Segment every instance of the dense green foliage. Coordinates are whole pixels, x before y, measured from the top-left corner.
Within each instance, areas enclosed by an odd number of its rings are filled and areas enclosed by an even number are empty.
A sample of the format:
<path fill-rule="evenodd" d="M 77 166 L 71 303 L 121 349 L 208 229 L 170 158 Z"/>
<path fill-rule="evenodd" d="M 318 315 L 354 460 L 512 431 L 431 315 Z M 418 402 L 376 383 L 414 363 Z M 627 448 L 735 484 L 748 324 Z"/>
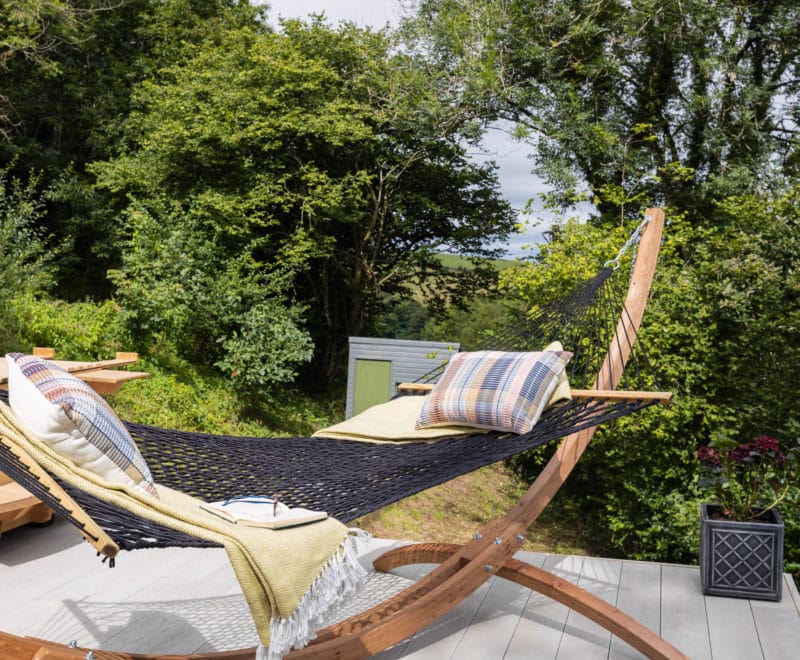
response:
<path fill-rule="evenodd" d="M 677 393 L 673 404 L 604 428 L 566 485 L 569 503 L 584 520 L 589 520 L 595 538 L 626 554 L 641 557 L 690 561 L 697 555 L 696 513 L 699 502 L 711 495 L 697 488 L 698 466 L 693 450 L 715 437 L 750 438 L 763 433 L 785 438 L 791 446 L 798 433 L 798 419 L 787 384 L 800 377 L 800 345 L 797 320 L 800 298 L 797 294 L 798 216 L 795 190 L 768 205 L 754 197 L 730 199 L 720 206 L 717 229 L 695 230 L 680 220 L 670 225 L 641 337 L 665 387 Z M 578 279 L 570 253 L 587 254 L 607 234 L 589 225 L 570 224 L 543 258 L 549 272 L 508 271 L 502 282 L 533 305 L 549 294 L 546 286 L 536 287 L 537 279 Z M 515 459 L 517 471 L 530 477 L 539 472 L 546 451 Z M 796 526 L 797 513 L 784 509 L 793 531 L 787 534 L 787 553 L 796 563 L 800 544 Z M 687 241 L 703 255 L 691 268 L 678 257 Z M 757 221 L 746 236 L 738 223 L 744 208 L 747 218 Z M 602 491 L 597 488 L 598 477 L 604 484 Z"/>
<path fill-rule="evenodd" d="M 423 291 L 425 305 L 435 313 L 476 289 L 492 288 L 496 274 L 486 260 L 515 225 L 510 206 L 500 198 L 493 166 L 476 164 L 467 157 L 466 144 L 476 136 L 470 116 L 451 104 L 445 74 L 404 53 L 390 34 L 346 26 L 336 31 L 322 21 L 288 23 L 275 33 L 246 1 L 131 0 L 113 8 L 68 2 L 38 6 L 15 2 L 0 45 L 5 73 L 0 98 L 21 112 L 19 120 L 5 123 L 0 155 L 22 181 L 38 167 L 49 190 L 47 209 L 37 223 L 50 244 L 67 247 L 55 256 L 56 294 L 69 299 L 114 297 L 132 342 L 142 350 L 168 351 L 231 376 L 242 393 L 254 396 L 295 377 L 306 362 L 306 383 L 327 389 L 340 377 L 348 335 L 376 333 L 381 313 L 412 293 Z M 474 260 L 470 269 L 445 269 L 438 254 L 461 254 Z M 40 28 L 36 18 L 52 10 L 54 19 Z M 14 37 L 25 31 L 29 42 Z"/>
<path fill-rule="evenodd" d="M 37 292 L 47 287 L 51 281 L 51 274 L 48 268 L 48 260 L 40 224 L 44 211 L 44 202 L 41 192 L 37 190 L 38 178 L 32 178 L 25 184 L 18 179 L 8 177 L 8 170 L 0 170 L 0 305 L 14 295 Z"/>
<path fill-rule="evenodd" d="M 794 444 L 800 425 L 788 383 L 797 383 L 799 359 L 797 265 L 800 261 L 794 177 L 796 173 L 800 11 L 796 3 L 779 1 L 770 3 L 595 0 L 583 3 L 522 0 L 508 2 L 425 0 L 408 30 L 420 50 L 429 53 L 459 81 L 459 101 L 487 120 L 504 119 L 515 124 L 518 137 L 535 146 L 537 172 L 553 185 L 546 203 L 562 212 L 583 198 L 593 201 L 598 212 L 588 225 L 565 225 L 533 263 L 502 273 L 501 283 L 510 299 L 536 306 L 611 257 L 647 205 L 665 205 L 670 222 L 643 336 L 665 385 L 677 395 L 675 404 L 605 429 L 566 485 L 568 502 L 608 548 L 638 557 L 684 560 L 696 557 L 695 534 L 699 498 L 695 448 L 720 435 L 745 441 L 765 432 Z M 796 563 L 800 557 L 799 513 L 788 508 L 787 555 Z M 536 454 L 515 461 L 520 474 L 535 474 L 544 458 Z"/>
<path fill-rule="evenodd" d="M 242 397 L 234 381 L 209 368 L 187 362 L 166 351 L 141 358 L 136 368 L 150 373 L 147 379 L 133 381 L 109 399 L 112 406 L 123 419 L 165 427 L 216 433 L 249 435 L 257 437 L 275 435 L 302 436 L 341 420 L 344 402 L 335 396 L 311 397 L 291 385 L 254 400 Z M 30 346 L 53 346 L 57 355 L 78 359 L 105 359 L 130 346 L 130 339 L 118 306 L 113 301 L 68 303 L 43 300 L 30 295 L 12 297 L 3 307 L 4 331 L 0 338 L 0 352 L 23 350 Z"/>
<path fill-rule="evenodd" d="M 127 0 L 111 4 L 97 0 L 2 0 L 0 27 L 0 166 L 13 163 L 13 173 L 25 181 L 34 171 L 51 190 L 43 225 L 55 244 L 71 247 L 56 256 L 58 295 L 70 299 L 108 296 L 112 290 L 105 271 L 118 263 L 120 247 L 115 237 L 125 229 L 123 220 L 105 193 L 93 187 L 93 177 L 86 174 L 86 164 L 116 152 L 122 144 L 122 125 L 131 108 L 131 95 L 141 82 L 194 51 L 198 43 L 237 25 L 257 25 L 260 11 L 239 0 Z"/>

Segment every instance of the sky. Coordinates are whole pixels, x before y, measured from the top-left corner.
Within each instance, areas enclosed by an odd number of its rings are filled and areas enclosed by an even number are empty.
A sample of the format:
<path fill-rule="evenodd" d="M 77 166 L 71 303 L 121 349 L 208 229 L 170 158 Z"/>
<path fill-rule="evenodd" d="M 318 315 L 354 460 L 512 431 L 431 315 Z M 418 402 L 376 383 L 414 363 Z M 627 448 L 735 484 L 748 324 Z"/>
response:
<path fill-rule="evenodd" d="M 271 20 L 279 16 L 290 18 L 305 17 L 312 13 L 325 13 L 330 20 L 335 24 L 342 20 L 352 21 L 362 26 L 382 27 L 387 23 L 394 26 L 398 25 L 402 12 L 403 0 L 265 0 L 265 4 L 271 7 L 270 16 Z"/>
<path fill-rule="evenodd" d="M 402 0 L 268 0 L 266 4 L 270 6 L 269 21 L 277 26 L 278 17 L 291 18 L 306 18 L 309 14 L 324 13 L 334 26 L 341 20 L 351 21 L 362 26 L 380 28 L 388 24 L 396 27 L 403 13 L 403 6 L 409 3 Z M 531 172 L 530 147 L 513 140 L 502 130 L 497 128 L 488 132 L 485 139 L 486 154 L 476 152 L 472 155 L 479 160 L 492 159 L 499 165 L 499 178 L 502 195 L 519 214 L 520 222 L 527 220 L 521 213 L 529 200 L 546 189 L 545 184 Z M 511 236 L 506 246 L 509 257 L 527 256 L 531 252 L 523 247 L 541 241 L 541 231 L 547 227 L 528 228 L 524 233 Z"/>

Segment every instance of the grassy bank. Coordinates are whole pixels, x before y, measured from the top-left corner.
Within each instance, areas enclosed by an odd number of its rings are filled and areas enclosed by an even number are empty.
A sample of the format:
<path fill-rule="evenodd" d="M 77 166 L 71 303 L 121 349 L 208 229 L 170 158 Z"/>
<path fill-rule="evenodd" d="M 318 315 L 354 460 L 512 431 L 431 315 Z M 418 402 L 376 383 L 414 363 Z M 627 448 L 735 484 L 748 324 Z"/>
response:
<path fill-rule="evenodd" d="M 412 496 L 359 519 L 355 524 L 369 531 L 376 537 L 424 542 L 465 543 L 487 520 L 504 516 L 524 491 L 524 487 L 511 475 L 501 462 L 483 468 Z M 585 555 L 590 553 L 579 525 L 562 523 L 553 513 L 547 513 L 531 528 L 522 549 L 534 551 Z M 550 506 L 558 509 L 558 498 Z"/>
<path fill-rule="evenodd" d="M 278 389 L 269 396 L 256 401 L 243 402 L 227 381 L 216 374 L 203 371 L 182 362 L 155 362 L 143 359 L 134 368 L 151 373 L 149 378 L 130 382 L 116 394 L 107 399 L 121 418 L 160 427 L 221 434 L 257 436 L 305 436 L 340 420 L 344 406 L 338 401 L 327 399 L 316 399 L 289 387 Z"/>

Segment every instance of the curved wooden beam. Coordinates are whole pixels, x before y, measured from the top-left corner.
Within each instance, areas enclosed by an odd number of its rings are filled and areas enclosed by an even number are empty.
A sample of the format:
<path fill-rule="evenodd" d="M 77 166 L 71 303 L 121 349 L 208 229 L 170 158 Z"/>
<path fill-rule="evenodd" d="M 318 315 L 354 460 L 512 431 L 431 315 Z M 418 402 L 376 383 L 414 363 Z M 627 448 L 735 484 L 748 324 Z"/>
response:
<path fill-rule="evenodd" d="M 521 585 L 563 604 L 597 623 L 650 658 L 687 658 L 654 632 L 625 613 L 586 590 L 547 571 L 513 558 L 506 561 L 497 572 L 498 576 Z M 440 563 L 457 554 L 462 545 L 443 544 L 413 544 L 390 550 L 379 558 L 383 566 L 397 567 L 417 563 Z"/>
<path fill-rule="evenodd" d="M 256 648 L 243 649 L 232 651 L 182 655 L 144 654 L 130 654 L 122 652 L 115 652 L 76 647 L 72 648 L 66 645 L 29 637 L 23 638 L 0 632 L 0 658 L 18 660 L 86 660 L 90 658 L 98 660 L 253 660 L 256 654 Z"/>

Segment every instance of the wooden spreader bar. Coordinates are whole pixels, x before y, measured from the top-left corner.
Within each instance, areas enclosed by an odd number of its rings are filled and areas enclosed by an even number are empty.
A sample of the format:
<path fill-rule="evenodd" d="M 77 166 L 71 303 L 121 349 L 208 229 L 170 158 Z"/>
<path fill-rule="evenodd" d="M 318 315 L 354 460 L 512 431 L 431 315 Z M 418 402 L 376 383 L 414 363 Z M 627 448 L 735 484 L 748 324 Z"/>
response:
<path fill-rule="evenodd" d="M 419 631 L 453 608 L 493 575 L 514 581 L 566 605 L 602 626 L 650 658 L 674 660 L 687 657 L 653 632 L 626 614 L 585 590 L 550 573 L 513 558 L 528 530 L 567 478 L 591 440 L 595 427 L 574 433 L 564 438 L 541 474 L 504 518 L 490 521 L 465 545 L 415 544 L 388 551 L 374 562 L 375 569 L 384 571 L 412 563 L 439 563 L 437 568 L 396 596 L 347 620 L 326 628 L 307 646 L 288 655 L 292 659 L 354 660 L 371 656 Z M 648 209 L 650 221 L 645 228 L 626 300 L 627 313 L 619 322 L 606 359 L 588 396 L 600 394 L 607 399 L 625 394 L 614 391 L 630 353 L 630 345 L 616 338 L 635 337 L 638 331 L 653 277 L 665 216 L 660 209 Z M 19 658 L 49 658 L 55 660 L 79 660 L 87 657 L 87 649 L 70 649 L 62 645 L 0 633 L 0 656 L 9 651 Z M 234 660 L 252 659 L 256 650 L 250 649 L 202 655 L 161 656 L 93 651 L 95 660 L 146 660 L 158 657 L 168 660 L 199 658 Z M 646 393 L 636 392 L 634 398 L 643 398 Z"/>
<path fill-rule="evenodd" d="M 670 404 L 674 396 L 672 392 L 650 391 L 613 390 L 591 389 L 572 389 L 571 392 L 572 397 L 578 399 L 589 399 L 611 401 L 654 401 L 661 404 Z"/>
<path fill-rule="evenodd" d="M 661 404 L 669 404 L 673 398 L 673 392 L 623 390 L 601 389 L 571 389 L 571 396 L 576 399 L 589 399 L 611 401 L 654 401 Z M 434 383 L 402 383 L 397 386 L 397 392 L 410 393 L 430 392 L 434 387 Z"/>

